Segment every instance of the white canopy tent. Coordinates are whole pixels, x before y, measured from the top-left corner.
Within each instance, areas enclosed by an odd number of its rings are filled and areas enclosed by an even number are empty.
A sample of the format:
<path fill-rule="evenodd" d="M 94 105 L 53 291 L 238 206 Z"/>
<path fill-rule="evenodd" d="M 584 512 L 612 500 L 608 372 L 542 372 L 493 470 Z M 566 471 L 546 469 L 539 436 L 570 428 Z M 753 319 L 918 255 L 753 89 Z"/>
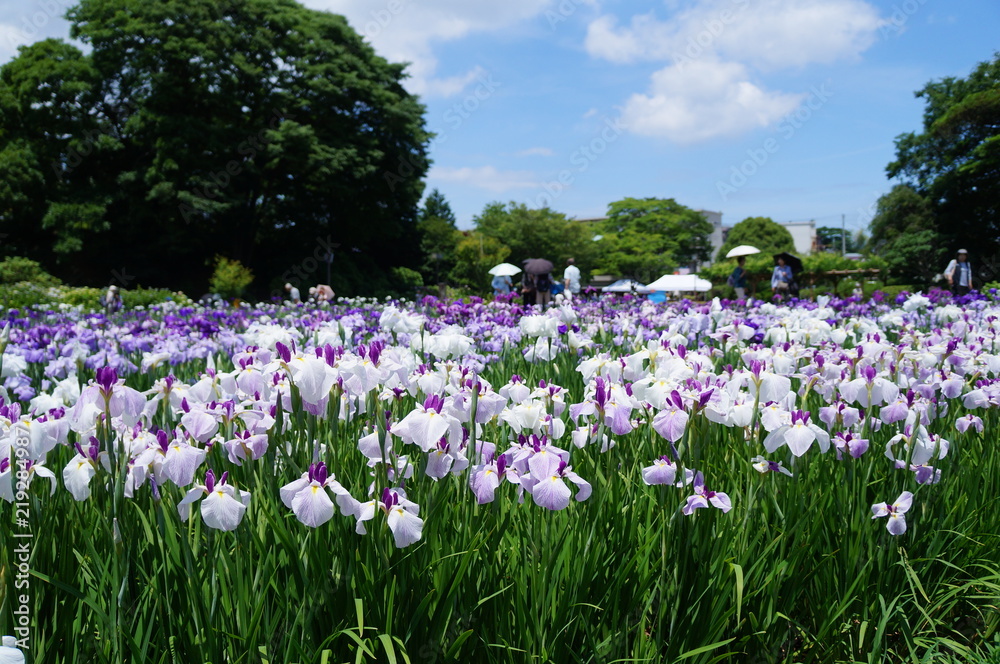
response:
<path fill-rule="evenodd" d="M 649 288 L 641 283 L 630 279 L 622 279 L 602 288 L 602 292 L 621 293 L 640 293 L 644 294 L 652 292 Z"/>
<path fill-rule="evenodd" d="M 693 274 L 687 275 L 665 275 L 644 287 L 649 291 L 692 292 L 708 292 L 712 287 L 711 282 L 698 276 Z"/>

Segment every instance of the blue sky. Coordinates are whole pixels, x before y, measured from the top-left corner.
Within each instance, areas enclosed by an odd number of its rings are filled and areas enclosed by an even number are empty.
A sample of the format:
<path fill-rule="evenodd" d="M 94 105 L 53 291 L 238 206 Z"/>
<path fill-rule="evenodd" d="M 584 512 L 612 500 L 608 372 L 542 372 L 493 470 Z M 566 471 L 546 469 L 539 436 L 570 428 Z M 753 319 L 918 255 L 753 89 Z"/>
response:
<path fill-rule="evenodd" d="M 750 216 L 768 216 L 779 222 L 815 219 L 818 225 L 865 227 L 878 197 L 890 189 L 884 168 L 894 155 L 894 137 L 919 128 L 924 104 L 912 94 L 932 79 L 965 75 L 1000 49 L 1000 4 L 993 0 L 665 0 L 654 2 L 614 0 L 508 0 L 504 3 L 461 0 L 305 0 L 306 6 L 342 13 L 387 59 L 410 62 L 408 88 L 427 104 L 427 126 L 438 135 L 429 149 L 434 164 L 426 185 L 442 190 L 464 229 L 490 201 L 519 201 L 534 207 L 545 205 L 579 218 L 604 215 L 608 203 L 628 196 L 673 198 L 692 208 L 720 211 L 727 226 Z M 0 59 L 7 60 L 16 45 L 43 36 L 66 36 L 68 26 L 58 17 L 71 0 L 19 0 L 0 9 Z"/>

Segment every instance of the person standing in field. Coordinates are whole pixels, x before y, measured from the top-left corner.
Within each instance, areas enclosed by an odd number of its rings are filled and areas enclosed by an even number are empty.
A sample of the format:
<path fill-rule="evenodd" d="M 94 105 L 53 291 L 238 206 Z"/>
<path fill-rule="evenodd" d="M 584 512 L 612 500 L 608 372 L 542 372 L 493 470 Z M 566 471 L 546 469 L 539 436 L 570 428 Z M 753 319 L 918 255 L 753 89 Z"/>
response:
<path fill-rule="evenodd" d="M 730 281 L 735 290 L 737 299 L 744 300 L 747 286 L 747 280 L 745 266 L 745 256 L 739 256 L 737 259 L 737 266 L 732 273 L 730 277 Z"/>
<path fill-rule="evenodd" d="M 513 285 L 511 277 L 507 275 L 497 275 L 493 277 L 491 284 L 495 296 L 507 295 L 511 292 Z"/>
<path fill-rule="evenodd" d="M 104 303 L 107 316 L 121 310 L 123 304 L 122 298 L 118 286 L 114 285 L 110 285 L 105 296 Z"/>
<path fill-rule="evenodd" d="M 776 264 L 773 270 L 771 282 L 772 289 L 775 295 L 781 295 L 788 294 L 794 277 L 791 267 L 785 263 L 784 258 L 779 256 L 776 260 Z"/>
<path fill-rule="evenodd" d="M 960 296 L 968 294 L 972 287 L 972 271 L 971 266 L 968 260 L 968 253 L 966 249 L 959 249 L 955 258 L 948 265 L 944 273 L 949 283 L 949 288 L 956 296 Z"/>
<path fill-rule="evenodd" d="M 575 259 L 570 257 L 567 261 L 567 266 L 564 270 L 563 277 L 563 281 L 565 289 L 564 292 L 570 294 L 573 298 L 580 293 L 580 280 L 581 276 L 579 268 L 575 266 Z"/>
<path fill-rule="evenodd" d="M 290 283 L 286 283 L 284 287 L 288 294 L 288 298 L 292 303 L 297 304 L 301 303 L 301 297 L 299 289 Z"/>

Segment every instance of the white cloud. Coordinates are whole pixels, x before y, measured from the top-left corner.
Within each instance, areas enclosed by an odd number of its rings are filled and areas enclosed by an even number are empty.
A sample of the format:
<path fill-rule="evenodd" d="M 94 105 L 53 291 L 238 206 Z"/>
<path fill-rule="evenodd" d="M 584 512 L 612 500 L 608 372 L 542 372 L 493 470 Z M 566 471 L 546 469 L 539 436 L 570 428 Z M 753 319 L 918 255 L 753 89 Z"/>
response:
<path fill-rule="evenodd" d="M 546 147 L 533 147 L 517 152 L 516 156 L 522 157 L 533 156 L 540 156 L 549 157 L 554 156 L 555 152 L 551 149 Z"/>
<path fill-rule="evenodd" d="M 493 166 L 483 166 L 481 167 L 464 167 L 460 168 L 440 167 L 435 167 L 428 173 L 428 180 L 432 182 L 437 181 L 469 185 L 497 193 L 502 193 L 516 189 L 535 189 L 541 185 L 534 174 L 528 171 L 499 171 Z"/>
<path fill-rule="evenodd" d="M 773 124 L 792 111 L 801 103 L 806 95 L 765 91 L 750 80 L 747 68 L 739 63 L 702 60 L 680 65 L 671 65 L 653 74 L 649 94 L 634 94 L 626 101 L 622 114 L 622 123 L 633 133 L 646 136 L 663 137 L 678 143 L 693 143 L 717 137 L 734 135 Z"/>
<path fill-rule="evenodd" d="M 713 55 L 750 64 L 762 69 L 798 68 L 815 63 L 828 63 L 843 59 L 854 59 L 875 42 L 879 28 L 886 24 L 874 6 L 862 0 L 707 0 L 677 11 L 669 21 L 659 21 L 653 13 L 634 15 L 628 27 L 618 27 L 616 18 L 607 14 L 589 24 L 585 47 L 592 56 L 618 63 L 626 63 L 647 60 L 670 60 L 675 62 Z"/>
<path fill-rule="evenodd" d="M 464 74 L 445 78 L 427 78 L 423 80 L 423 91 L 418 94 L 448 97 L 459 94 L 472 82 L 482 79 L 487 76 L 487 72 L 481 67 L 477 66 Z"/>
<path fill-rule="evenodd" d="M 411 77 L 405 84 L 409 91 L 422 95 L 451 96 L 457 94 L 478 75 L 477 67 L 460 75 L 437 79 L 438 60 L 433 53 L 432 45 L 462 38 L 474 33 L 494 31 L 542 14 L 554 0 L 506 0 L 502 2 L 470 2 L 463 0 L 307 0 L 303 3 L 312 8 L 326 10 L 346 16 L 350 24 L 372 44 L 378 53 L 391 61 L 413 63 L 407 70 Z"/>
<path fill-rule="evenodd" d="M 766 89 L 757 84 L 753 74 L 856 59 L 875 42 L 880 28 L 887 24 L 874 6 L 861 0 L 669 0 L 670 20 L 659 20 L 654 13 L 635 14 L 627 25 L 619 26 L 616 18 L 607 14 L 589 23 L 585 46 L 591 56 L 622 64 L 644 61 L 665 61 L 671 64 L 653 74 L 647 94 L 633 94 L 624 105 L 623 120 L 631 132 L 643 135 L 665 137 L 676 142 L 689 143 L 727 135 L 735 135 L 774 123 L 796 108 L 807 95 Z"/>

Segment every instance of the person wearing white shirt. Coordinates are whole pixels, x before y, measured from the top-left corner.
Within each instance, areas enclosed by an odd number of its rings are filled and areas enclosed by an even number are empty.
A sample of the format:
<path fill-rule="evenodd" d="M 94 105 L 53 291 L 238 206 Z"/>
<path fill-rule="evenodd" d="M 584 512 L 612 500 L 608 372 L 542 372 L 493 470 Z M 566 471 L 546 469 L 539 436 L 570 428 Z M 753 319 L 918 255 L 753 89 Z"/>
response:
<path fill-rule="evenodd" d="M 580 290 L 580 272 L 579 268 L 575 266 L 575 258 L 569 258 L 567 262 L 567 266 L 564 271 L 563 280 L 566 292 L 571 293 L 576 296 Z"/>
<path fill-rule="evenodd" d="M 970 263 L 968 261 L 968 253 L 966 249 L 959 249 L 956 258 L 951 261 L 947 267 L 944 273 L 949 283 L 949 287 L 956 296 L 968 294 L 972 287 L 972 272 Z"/>

